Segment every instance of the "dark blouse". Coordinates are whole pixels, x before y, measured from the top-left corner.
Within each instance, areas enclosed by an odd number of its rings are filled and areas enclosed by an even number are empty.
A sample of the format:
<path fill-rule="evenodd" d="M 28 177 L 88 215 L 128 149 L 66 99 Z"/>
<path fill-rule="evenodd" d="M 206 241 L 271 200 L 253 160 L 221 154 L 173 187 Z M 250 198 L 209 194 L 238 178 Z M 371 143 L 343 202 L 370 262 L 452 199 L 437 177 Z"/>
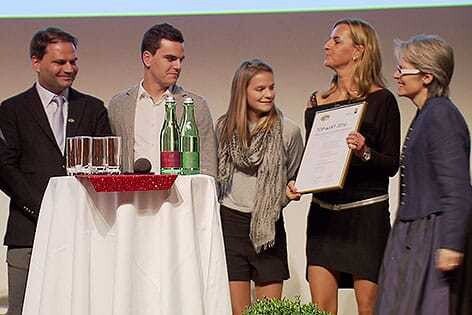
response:
<path fill-rule="evenodd" d="M 343 190 L 339 190 L 319 193 L 315 194 L 316 198 L 331 203 L 344 203 L 356 201 L 388 193 L 389 176 L 394 176 L 398 169 L 399 165 L 400 133 L 400 115 L 397 102 L 392 93 L 386 89 L 381 89 L 370 94 L 366 97 L 367 105 L 367 109 L 359 132 L 365 137 L 367 146 L 371 148 L 371 159 L 365 162 L 353 154 Z M 315 115 L 318 110 L 322 110 L 330 108 L 339 104 L 339 102 L 328 104 L 307 108 L 305 112 L 305 122 L 306 134 L 307 140 L 311 130 Z"/>

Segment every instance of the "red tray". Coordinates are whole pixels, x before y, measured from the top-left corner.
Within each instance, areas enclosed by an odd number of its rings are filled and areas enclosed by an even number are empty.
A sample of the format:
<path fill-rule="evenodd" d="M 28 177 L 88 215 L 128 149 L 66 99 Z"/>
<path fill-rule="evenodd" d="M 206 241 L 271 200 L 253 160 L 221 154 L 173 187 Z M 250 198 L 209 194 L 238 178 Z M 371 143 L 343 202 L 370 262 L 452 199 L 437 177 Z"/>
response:
<path fill-rule="evenodd" d="M 89 180 L 96 192 L 115 192 L 138 191 L 169 190 L 173 184 L 178 175 L 162 174 L 158 175 L 150 174 L 122 174 L 120 175 L 76 175 L 77 178 Z"/>

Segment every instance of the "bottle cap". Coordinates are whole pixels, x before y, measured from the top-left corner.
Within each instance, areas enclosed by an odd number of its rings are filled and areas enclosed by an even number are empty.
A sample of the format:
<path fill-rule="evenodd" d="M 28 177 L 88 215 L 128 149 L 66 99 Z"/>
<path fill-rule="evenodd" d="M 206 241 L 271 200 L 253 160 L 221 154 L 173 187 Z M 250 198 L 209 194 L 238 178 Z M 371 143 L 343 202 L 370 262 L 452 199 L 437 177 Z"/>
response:
<path fill-rule="evenodd" d="M 194 105 L 194 102 L 192 98 L 190 97 L 185 97 L 183 103 L 185 105 Z"/>
<path fill-rule="evenodd" d="M 175 99 L 171 94 L 169 97 L 168 95 L 165 99 L 165 103 L 167 104 L 168 103 L 175 103 Z"/>

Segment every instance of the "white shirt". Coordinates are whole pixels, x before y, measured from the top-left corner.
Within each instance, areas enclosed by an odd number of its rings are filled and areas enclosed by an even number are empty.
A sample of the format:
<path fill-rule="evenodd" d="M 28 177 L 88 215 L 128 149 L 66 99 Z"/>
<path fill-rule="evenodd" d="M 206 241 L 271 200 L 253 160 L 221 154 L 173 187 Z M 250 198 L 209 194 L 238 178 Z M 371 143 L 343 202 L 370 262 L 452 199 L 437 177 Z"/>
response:
<path fill-rule="evenodd" d="M 151 172 L 160 173 L 160 133 L 165 117 L 165 97 L 172 95 L 169 89 L 163 94 L 159 100 L 154 101 L 148 92 L 143 88 L 143 81 L 140 81 L 136 103 L 135 124 L 135 137 L 134 146 L 135 160 L 142 158 L 148 159 L 151 163 Z"/>
<path fill-rule="evenodd" d="M 53 110 L 51 110 L 51 104 L 54 97 L 59 96 L 63 96 L 65 100 L 63 107 L 64 127 L 63 125 L 64 142 L 63 146 L 59 148 L 64 155 L 65 148 L 66 126 L 67 121 L 68 105 L 68 98 L 69 90 L 68 88 L 63 91 L 58 95 L 57 95 L 40 85 L 39 82 L 36 82 L 35 86 L 47 116 L 50 127 L 53 129 Z"/>

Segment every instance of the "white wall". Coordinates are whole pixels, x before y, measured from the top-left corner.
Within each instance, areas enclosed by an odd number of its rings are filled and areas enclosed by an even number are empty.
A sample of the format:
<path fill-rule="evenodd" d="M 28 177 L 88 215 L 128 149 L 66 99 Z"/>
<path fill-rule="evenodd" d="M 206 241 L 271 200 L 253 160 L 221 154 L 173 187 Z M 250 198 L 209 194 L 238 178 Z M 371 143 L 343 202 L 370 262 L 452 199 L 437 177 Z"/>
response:
<path fill-rule="evenodd" d="M 462 111 L 468 123 L 472 123 L 472 108 L 469 103 L 472 98 L 471 80 L 472 68 L 472 38 L 470 34 L 472 27 L 472 8 L 426 9 L 349 12 L 335 12 L 288 14 L 164 17 L 137 17 L 70 19 L 0 20 L 0 36 L 2 43 L 0 50 L 0 100 L 28 88 L 35 79 L 30 68 L 27 49 L 30 38 L 35 30 L 52 25 L 57 25 L 77 35 L 80 41 L 79 58 L 80 71 L 75 87 L 108 101 L 114 93 L 138 82 L 141 76 L 141 65 L 139 59 L 139 43 L 143 32 L 153 24 L 166 21 L 180 28 L 185 35 L 186 59 L 180 83 L 207 98 L 214 120 L 225 112 L 229 98 L 230 82 L 236 68 L 243 59 L 257 57 L 267 60 L 274 68 L 278 95 L 276 102 L 286 115 L 303 127 L 303 108 L 308 96 L 313 90 L 325 88 L 330 80 L 331 72 L 322 66 L 322 47 L 333 23 L 342 17 L 359 17 L 371 22 L 378 31 L 381 42 L 384 64 L 384 72 L 390 87 L 394 88 L 391 78 L 395 62 L 392 52 L 394 38 L 405 39 L 417 33 L 436 33 L 447 39 L 455 49 L 456 59 L 456 70 L 452 83 L 452 98 Z M 285 285 L 285 295 L 302 295 L 305 300 L 310 296 L 305 278 L 305 256 L 304 252 L 306 217 L 309 200 L 308 195 L 299 202 L 289 205 L 285 211 L 290 259 L 291 279 Z M 414 112 L 414 107 L 407 100 L 399 100 L 402 117 L 402 139 Z M 351 293 L 342 292 L 340 314 L 355 314 L 355 306 Z M 4 230 L 7 208 L 6 198 L 1 198 L 0 203 L 0 230 Z M 391 181 L 391 208 L 394 213 L 397 203 L 397 177 Z M 0 294 L 6 292 L 6 268 L 0 263 Z"/>

